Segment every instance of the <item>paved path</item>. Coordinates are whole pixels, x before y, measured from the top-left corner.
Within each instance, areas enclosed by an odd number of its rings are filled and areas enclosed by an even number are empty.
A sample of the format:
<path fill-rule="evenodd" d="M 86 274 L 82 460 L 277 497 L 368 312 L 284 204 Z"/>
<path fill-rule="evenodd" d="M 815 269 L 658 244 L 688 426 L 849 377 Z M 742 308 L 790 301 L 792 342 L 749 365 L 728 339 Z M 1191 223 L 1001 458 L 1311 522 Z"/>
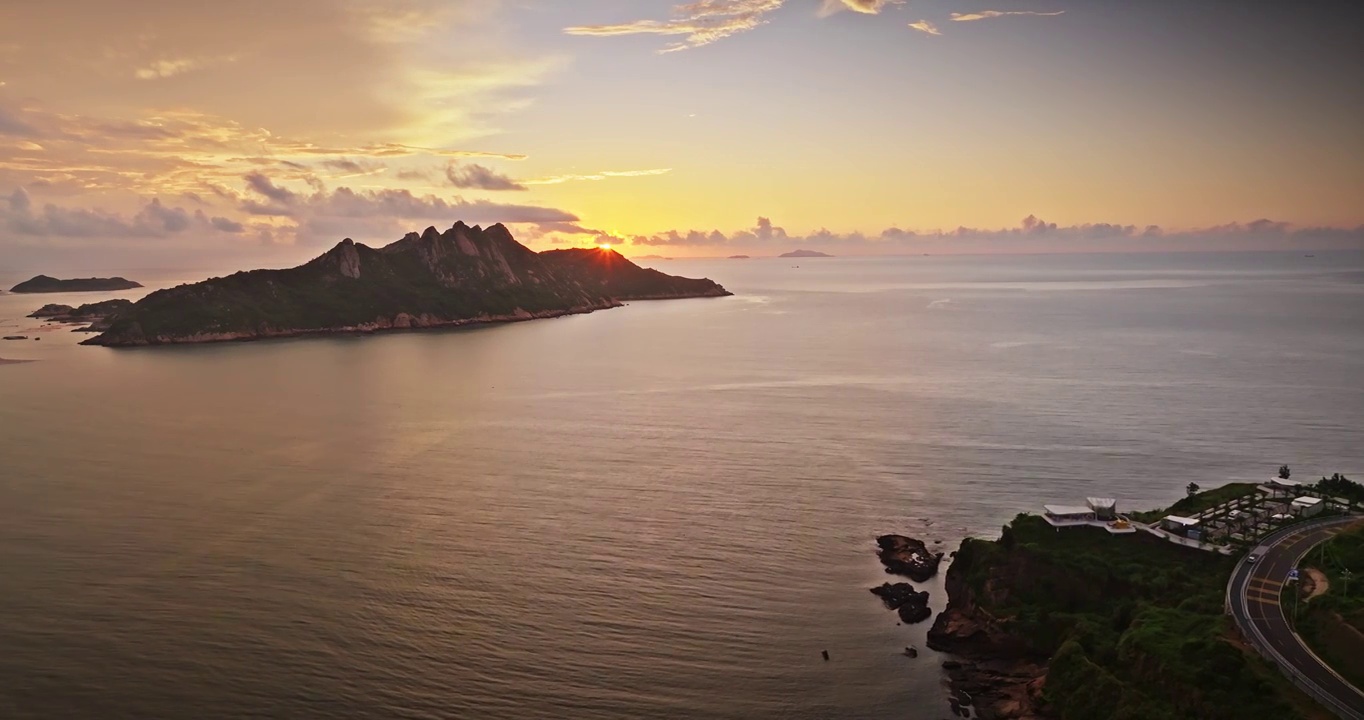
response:
<path fill-rule="evenodd" d="M 1270 661 L 1279 665 L 1293 681 L 1341 717 L 1356 720 L 1364 720 L 1364 694 L 1335 673 L 1311 652 L 1289 625 L 1284 612 L 1292 612 L 1292 605 L 1285 609 L 1280 606 L 1280 593 L 1288 574 L 1312 548 L 1359 520 L 1335 518 L 1298 526 L 1270 535 L 1252 552 L 1261 556 L 1256 563 L 1241 563 L 1233 573 L 1228 589 L 1229 607 L 1238 624 L 1256 646 Z"/>

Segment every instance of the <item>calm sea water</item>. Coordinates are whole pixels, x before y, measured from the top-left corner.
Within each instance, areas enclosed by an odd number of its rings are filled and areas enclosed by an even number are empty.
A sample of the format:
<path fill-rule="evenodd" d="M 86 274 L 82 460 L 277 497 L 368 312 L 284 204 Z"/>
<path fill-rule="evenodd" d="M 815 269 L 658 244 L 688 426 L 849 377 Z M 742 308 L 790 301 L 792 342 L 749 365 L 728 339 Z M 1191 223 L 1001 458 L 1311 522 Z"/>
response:
<path fill-rule="evenodd" d="M 124 351 L 81 347 L 65 329 L 0 344 L 0 357 L 36 361 L 0 366 L 0 718 L 947 718 L 939 656 L 901 657 L 905 645 L 922 647 L 926 625 L 902 628 L 866 589 L 886 579 L 870 550 L 877 533 L 903 531 L 950 548 L 965 534 L 993 535 L 1014 513 L 1102 494 L 1134 509 L 1169 503 L 1187 485 L 1262 478 L 1287 462 L 1299 477 L 1364 469 L 1364 255 L 1229 254 L 655 262 L 664 271 L 713 277 L 738 294 L 735 298 L 643 303 L 586 316 L 470 330 Z M 44 302 L 103 299 L 99 296 L 0 296 L 0 330 L 9 335 L 35 327 L 22 316 Z"/>

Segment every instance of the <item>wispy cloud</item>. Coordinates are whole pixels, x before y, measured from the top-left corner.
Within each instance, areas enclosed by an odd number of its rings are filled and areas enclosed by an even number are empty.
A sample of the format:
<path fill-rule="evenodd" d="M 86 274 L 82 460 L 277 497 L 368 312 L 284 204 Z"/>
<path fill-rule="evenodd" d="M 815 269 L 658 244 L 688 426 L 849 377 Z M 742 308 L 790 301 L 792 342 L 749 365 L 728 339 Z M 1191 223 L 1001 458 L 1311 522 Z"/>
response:
<path fill-rule="evenodd" d="M 942 33 L 934 23 L 926 20 L 920 20 L 907 25 L 911 28 L 924 33 L 932 35 L 941 35 Z"/>
<path fill-rule="evenodd" d="M 146 80 L 152 80 L 168 78 L 219 64 L 235 62 L 237 56 L 223 56 L 225 57 L 159 59 L 135 70 L 134 75 L 137 79 Z"/>
<path fill-rule="evenodd" d="M 877 14 L 888 5 L 895 4 L 903 4 L 904 0 L 824 0 L 820 13 L 822 17 L 844 9 L 863 14 Z"/>
<path fill-rule="evenodd" d="M 603 171 L 591 174 L 570 174 L 553 176 L 525 181 L 524 185 L 552 185 L 575 181 L 598 181 L 610 178 L 655 176 L 671 173 L 671 168 L 658 168 L 654 169 L 619 171 Z"/>
<path fill-rule="evenodd" d="M 564 30 L 566 34 L 589 36 L 614 36 L 644 34 L 653 34 L 671 36 L 686 36 L 683 40 L 670 44 L 659 52 L 671 52 L 704 46 L 734 35 L 752 30 L 768 22 L 766 16 L 783 6 L 785 0 L 700 0 L 674 6 L 672 20 L 643 20 L 618 24 L 572 26 Z"/>
<path fill-rule="evenodd" d="M 1010 16 L 1056 16 L 1064 14 L 1064 11 L 1047 12 L 1025 11 L 1006 11 L 984 10 L 970 13 L 951 13 L 951 20 L 957 22 L 965 22 L 982 20 Z"/>
<path fill-rule="evenodd" d="M 1105 223 L 1088 223 L 1065 226 L 1029 215 L 1015 227 L 992 229 L 961 227 L 950 230 L 916 231 L 892 227 L 877 234 L 852 233 L 840 234 L 824 229 L 804 235 L 789 233 L 763 216 L 749 229 L 726 233 L 715 230 L 674 230 L 629 238 L 629 244 L 641 247 L 669 247 L 692 248 L 707 252 L 750 250 L 771 252 L 794 247 L 860 254 L 913 253 L 925 251 L 1022 252 L 1121 249 L 1285 249 L 1297 247 L 1338 248 L 1359 247 L 1364 240 L 1364 226 L 1350 227 L 1297 226 L 1268 219 L 1198 228 L 1181 229 Z M 621 243 L 626 238 L 609 238 Z"/>
<path fill-rule="evenodd" d="M 514 180 L 508 176 L 481 165 L 475 164 L 462 165 L 457 163 L 452 163 L 445 169 L 445 175 L 448 181 L 452 186 L 463 189 L 477 189 L 495 191 L 524 191 L 528 189 L 525 185 Z"/>

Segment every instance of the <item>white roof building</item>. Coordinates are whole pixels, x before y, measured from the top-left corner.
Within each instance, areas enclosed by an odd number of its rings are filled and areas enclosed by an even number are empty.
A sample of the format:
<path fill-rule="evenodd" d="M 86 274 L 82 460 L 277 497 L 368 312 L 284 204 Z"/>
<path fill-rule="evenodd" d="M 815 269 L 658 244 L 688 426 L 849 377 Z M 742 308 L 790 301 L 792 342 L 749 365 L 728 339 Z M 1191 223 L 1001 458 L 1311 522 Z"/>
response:
<path fill-rule="evenodd" d="M 1295 507 L 1304 508 L 1309 508 L 1320 504 L 1324 501 L 1321 498 L 1305 496 L 1294 499 L 1291 504 Z"/>
<path fill-rule="evenodd" d="M 1044 505 L 1043 507 L 1047 514 L 1058 516 L 1067 516 L 1090 515 L 1094 513 L 1094 510 L 1087 506 L 1051 505 Z"/>
<path fill-rule="evenodd" d="M 1181 516 L 1171 515 L 1167 515 L 1163 520 L 1170 523 L 1181 525 L 1187 527 L 1191 527 L 1199 525 L 1201 521 L 1197 519 Z"/>

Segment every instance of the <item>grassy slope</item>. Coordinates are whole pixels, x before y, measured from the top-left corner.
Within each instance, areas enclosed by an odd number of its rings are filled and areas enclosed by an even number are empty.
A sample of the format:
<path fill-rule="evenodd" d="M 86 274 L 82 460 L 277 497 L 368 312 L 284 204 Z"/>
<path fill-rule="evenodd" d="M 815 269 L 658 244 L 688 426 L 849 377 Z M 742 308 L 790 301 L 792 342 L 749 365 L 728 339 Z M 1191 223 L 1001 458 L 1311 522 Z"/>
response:
<path fill-rule="evenodd" d="M 1358 687 L 1364 688 L 1364 527 L 1358 527 L 1324 543 L 1321 550 L 1315 550 L 1304 560 L 1304 564 L 1321 568 L 1328 576 L 1330 588 L 1326 594 L 1300 606 L 1297 627 L 1299 633 L 1314 651 L 1344 677 Z M 1343 572 L 1348 569 L 1352 574 L 1347 584 Z"/>
<path fill-rule="evenodd" d="M 1046 698 L 1061 718 L 1179 718 L 1312 717 L 1317 711 L 1255 655 L 1234 641 L 1223 608 L 1225 586 L 1236 559 L 1181 547 L 1144 534 L 1117 537 L 1095 528 L 1072 528 L 1058 532 L 1036 516 L 1019 515 L 998 541 L 966 540 L 955 562 L 986 611 L 1005 618 L 1010 634 L 1022 638 L 1039 658 L 1051 657 Z M 1221 501 L 1214 496 L 1196 500 L 1209 506 Z"/>
<path fill-rule="evenodd" d="M 1203 491 L 1181 499 L 1166 509 L 1145 511 L 1133 513 L 1130 516 L 1142 522 L 1153 522 L 1167 515 L 1190 516 L 1234 499 L 1254 494 L 1257 483 L 1230 483 L 1220 487 Z"/>

